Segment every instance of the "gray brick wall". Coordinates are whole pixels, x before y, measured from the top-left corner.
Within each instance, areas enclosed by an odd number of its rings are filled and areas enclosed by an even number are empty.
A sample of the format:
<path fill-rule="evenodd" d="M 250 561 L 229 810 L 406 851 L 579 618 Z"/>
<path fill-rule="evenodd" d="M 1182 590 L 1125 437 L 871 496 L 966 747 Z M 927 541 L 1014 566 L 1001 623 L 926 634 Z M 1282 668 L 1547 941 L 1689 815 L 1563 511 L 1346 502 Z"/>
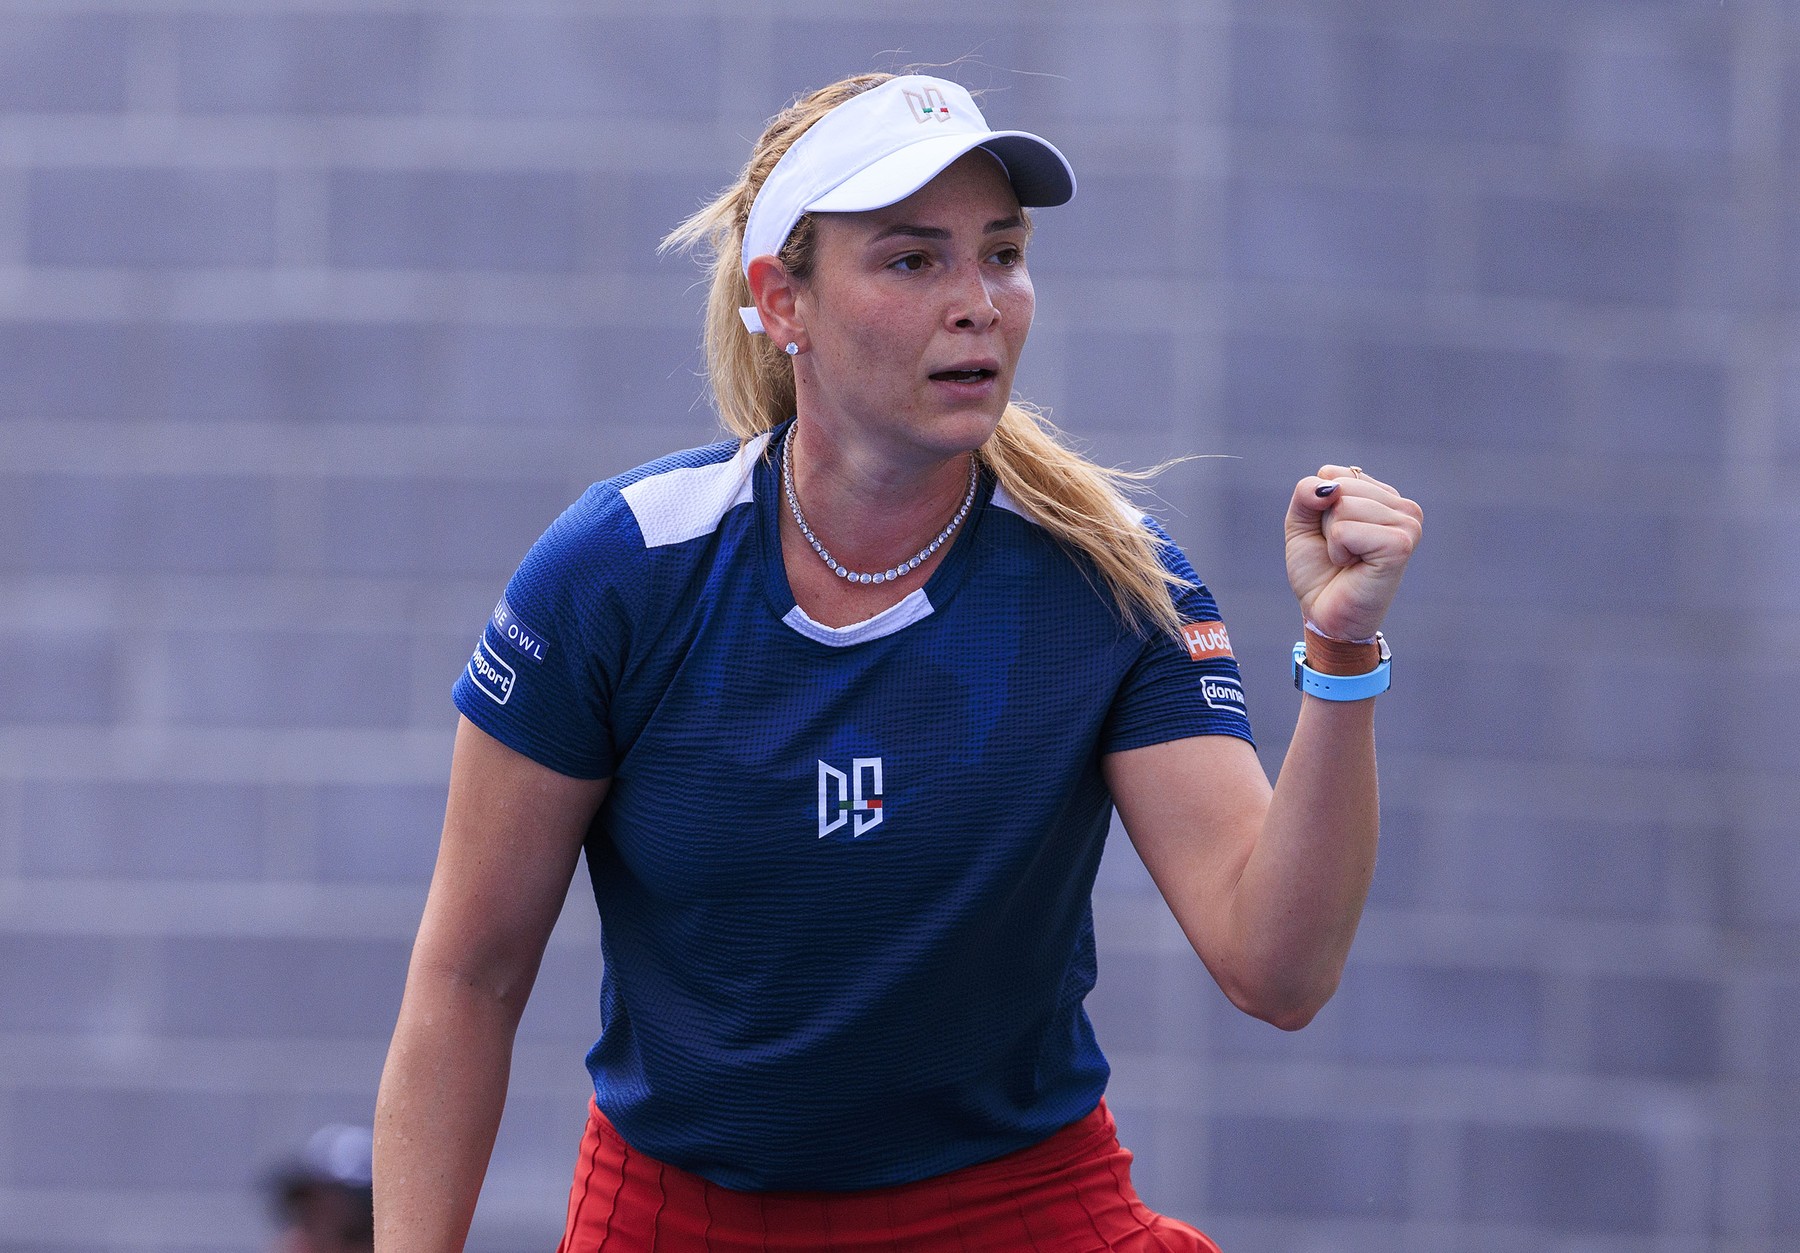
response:
<path fill-rule="evenodd" d="M 1800 547 L 1787 541 L 1800 425 L 1800 5 L 1793 0 L 1503 0 L 1499 3 L 1133 0 L 1106 8 L 986 0 L 902 18 L 873 3 L 680 1 L 649 15 L 614 1 L 0 0 L 0 1023 L 0 1253 L 251 1250 L 264 1240 L 257 1173 L 324 1120 L 367 1118 L 434 847 L 452 722 L 446 691 L 504 579 L 529 541 L 587 482 L 714 433 L 699 381 L 694 276 L 655 241 L 742 162 L 744 140 L 787 95 L 851 70 L 954 58 L 995 119 L 1050 133 L 1081 171 L 1079 200 L 1042 216 L 1033 259 L 1041 310 L 1021 386 L 1110 461 L 1220 452 L 1163 476 L 1164 514 L 1226 606 L 1272 772 L 1296 704 L 1282 669 L 1297 622 L 1280 567 L 1279 510 L 1291 478 L 1328 459 L 1372 466 L 1426 503 L 1431 531 L 1393 622 L 1398 686 L 1382 703 L 1385 849 L 1364 930 L 1340 995 L 1307 1031 L 1287 1036 L 1237 1015 L 1204 977 L 1123 840 L 1110 850 L 1097 896 L 1103 979 L 1090 1004 L 1116 1069 L 1111 1097 L 1151 1202 L 1206 1226 L 1228 1250 L 1782 1250 L 1800 1247 L 1800 752 Z M 475 1248 L 551 1247 L 581 1123 L 599 933 L 576 891 L 528 1011 Z"/>

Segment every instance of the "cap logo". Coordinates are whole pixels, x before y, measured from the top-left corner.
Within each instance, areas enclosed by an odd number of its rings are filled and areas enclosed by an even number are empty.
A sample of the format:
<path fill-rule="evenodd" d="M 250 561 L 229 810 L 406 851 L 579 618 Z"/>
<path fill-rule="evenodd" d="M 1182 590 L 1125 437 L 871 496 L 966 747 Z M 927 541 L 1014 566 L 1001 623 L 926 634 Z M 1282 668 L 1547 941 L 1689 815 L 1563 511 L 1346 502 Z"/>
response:
<path fill-rule="evenodd" d="M 921 123 L 931 120 L 942 122 L 948 121 L 950 117 L 950 109 L 942 92 L 937 87 L 926 87 L 922 93 L 904 89 L 902 93 L 909 103 L 915 121 Z"/>

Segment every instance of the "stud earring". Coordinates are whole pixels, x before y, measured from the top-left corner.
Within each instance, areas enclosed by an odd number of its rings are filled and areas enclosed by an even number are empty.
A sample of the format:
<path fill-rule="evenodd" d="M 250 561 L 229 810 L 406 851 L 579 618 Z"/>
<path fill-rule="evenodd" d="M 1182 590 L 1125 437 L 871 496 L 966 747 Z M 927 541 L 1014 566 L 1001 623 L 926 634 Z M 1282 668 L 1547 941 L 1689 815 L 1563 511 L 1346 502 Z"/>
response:
<path fill-rule="evenodd" d="M 791 357 L 798 355 L 800 349 L 797 342 L 790 341 L 786 346 L 784 351 Z"/>

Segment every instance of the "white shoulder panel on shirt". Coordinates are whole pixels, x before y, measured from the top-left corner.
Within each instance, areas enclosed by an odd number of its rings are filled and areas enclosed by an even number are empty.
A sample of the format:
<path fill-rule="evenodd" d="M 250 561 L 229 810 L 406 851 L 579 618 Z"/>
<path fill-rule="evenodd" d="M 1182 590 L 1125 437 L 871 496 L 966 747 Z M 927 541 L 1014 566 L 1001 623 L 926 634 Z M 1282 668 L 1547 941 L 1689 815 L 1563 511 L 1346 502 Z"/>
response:
<path fill-rule="evenodd" d="M 1035 521 L 1025 509 L 1001 487 L 997 484 L 989 501 L 994 506 L 1014 513 L 1031 521 Z M 1119 497 L 1119 505 L 1124 518 L 1135 524 L 1143 524 L 1149 515 L 1137 509 L 1128 502 Z"/>
<path fill-rule="evenodd" d="M 1007 510 L 1023 517 L 1029 517 L 1021 506 L 997 483 L 990 498 L 990 503 L 995 507 Z"/>
<path fill-rule="evenodd" d="M 620 491 L 636 519 L 648 548 L 670 545 L 705 536 L 716 530 L 725 514 L 734 507 L 751 501 L 754 465 L 769 440 L 767 432 L 746 443 L 732 459 L 707 466 L 678 468 L 641 479 Z"/>

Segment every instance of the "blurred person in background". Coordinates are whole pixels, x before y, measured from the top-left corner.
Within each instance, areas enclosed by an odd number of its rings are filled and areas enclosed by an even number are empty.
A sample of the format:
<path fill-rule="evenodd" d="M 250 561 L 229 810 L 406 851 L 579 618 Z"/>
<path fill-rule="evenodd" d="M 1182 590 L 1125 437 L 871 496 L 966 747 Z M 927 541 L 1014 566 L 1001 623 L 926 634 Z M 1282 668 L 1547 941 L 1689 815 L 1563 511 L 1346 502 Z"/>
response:
<path fill-rule="evenodd" d="M 371 1158 L 372 1134 L 366 1126 L 330 1125 L 316 1131 L 298 1155 L 275 1171 L 266 1184 L 271 1211 L 280 1233 L 273 1247 L 275 1253 L 368 1253 L 373 1247 L 373 1215 Z"/>
<path fill-rule="evenodd" d="M 377 1105 L 376 1196 L 383 1253 L 463 1247 L 502 1111 L 515 1029 L 582 850 L 602 921 L 601 1036 L 587 1057 L 595 1091 L 571 1192 L 562 1253 L 762 1249 L 1217 1251 L 1204 1234 L 1141 1203 L 1103 1097 L 1108 1070 L 1081 1003 L 1096 977 L 1090 894 L 1114 808 L 1195 950 L 1240 1009 L 1288 1029 L 1303 1026 L 1336 990 L 1370 882 L 1378 827 L 1372 697 L 1387 687 L 1388 650 L 1377 634 L 1422 529 L 1418 506 L 1353 465 L 1301 477 L 1286 504 L 1286 563 L 1304 627 L 1293 660 L 1303 708 L 1274 790 L 1255 756 L 1238 668 L 1216 603 L 1163 529 L 1126 501 L 1134 478 L 1087 462 L 1011 392 L 1033 310 L 1027 208 L 1069 201 L 1075 177 L 1061 153 L 1035 134 L 991 130 L 966 90 L 939 77 L 864 75 L 805 96 L 770 122 L 740 179 L 670 236 L 709 253 L 708 374 L 731 441 L 677 454 L 595 486 L 543 535 L 506 588 L 455 690 L 459 721 L 444 834 Z"/>

